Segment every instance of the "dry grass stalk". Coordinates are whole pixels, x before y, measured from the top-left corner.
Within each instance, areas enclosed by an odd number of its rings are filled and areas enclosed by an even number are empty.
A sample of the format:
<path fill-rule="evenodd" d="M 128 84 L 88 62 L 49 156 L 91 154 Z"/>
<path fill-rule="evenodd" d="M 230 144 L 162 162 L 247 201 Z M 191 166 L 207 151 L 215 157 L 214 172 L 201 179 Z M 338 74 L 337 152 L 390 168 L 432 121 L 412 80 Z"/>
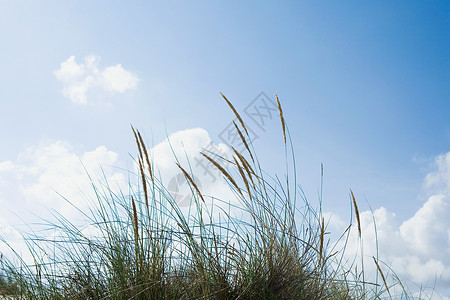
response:
<path fill-rule="evenodd" d="M 286 144 L 286 138 L 285 125 L 285 121 L 282 110 L 280 102 L 277 95 L 276 94 L 276 98 L 279 111 L 281 123 L 282 123 L 282 127 L 283 133 L 284 141 Z"/>
<path fill-rule="evenodd" d="M 254 162 L 254 160 L 253 156 L 245 139 L 242 133 L 235 122 L 233 120 L 233 123 L 242 141 L 250 156 L 253 162 Z"/>
<path fill-rule="evenodd" d="M 145 144 L 139 131 L 137 131 L 138 136 L 142 147 L 148 167 L 149 173 L 152 181 L 154 181 L 153 174 L 150 162 L 149 157 Z"/>
<path fill-rule="evenodd" d="M 249 185 L 249 183 L 244 173 L 243 169 L 240 165 L 238 161 L 237 162 L 236 157 L 233 156 L 233 158 L 240 174 L 243 180 L 245 185 L 251 201 L 252 199 L 252 197 Z"/>
<path fill-rule="evenodd" d="M 324 218 L 322 218 L 321 227 L 320 235 L 319 248 L 319 266 L 320 266 L 323 260 L 323 254 L 324 236 L 325 231 L 324 222 Z"/>
<path fill-rule="evenodd" d="M 136 143 L 138 145 L 139 155 L 140 158 L 143 162 L 144 158 L 144 154 L 147 163 L 150 176 L 152 180 L 153 181 L 154 181 L 153 174 L 151 167 L 149 156 L 144 142 L 142 137 L 139 131 L 134 129 L 134 128 L 135 127 L 131 126 L 133 133 L 135 137 Z"/>
<path fill-rule="evenodd" d="M 360 217 L 359 212 L 355 198 L 355 197 L 352 191 L 351 190 L 351 195 L 355 211 L 355 213 L 357 221 L 359 237 L 361 238 L 361 230 Z"/>
<path fill-rule="evenodd" d="M 131 197 L 132 202 L 133 216 L 133 225 L 134 229 L 135 241 L 137 243 L 139 239 L 138 222 L 137 215 L 137 211 L 135 201 L 133 197 Z"/>
<path fill-rule="evenodd" d="M 241 161 L 242 165 L 246 172 L 252 183 L 253 188 L 256 189 L 256 187 L 252 177 L 252 171 L 250 166 L 250 169 L 247 165 L 248 163 L 242 155 L 233 147 L 232 148 L 236 155 L 239 159 Z"/>
<path fill-rule="evenodd" d="M 145 174 L 143 168 L 143 163 L 141 159 L 139 159 L 139 165 L 141 176 L 141 178 L 143 186 L 145 199 L 146 207 L 148 207 L 148 198 L 147 183 L 145 178 Z"/>
<path fill-rule="evenodd" d="M 382 278 L 384 284 L 386 288 L 389 295 L 390 295 L 389 287 L 388 286 L 384 275 L 381 269 L 379 264 L 378 263 L 378 262 L 374 256 L 373 259 Z"/>
<path fill-rule="evenodd" d="M 133 126 L 131 126 L 133 133 L 135 137 L 136 143 L 138 146 L 139 154 L 140 158 L 143 158 L 141 146 L 138 136 Z"/>
<path fill-rule="evenodd" d="M 203 153 L 200 154 L 202 155 L 206 158 L 217 168 L 222 172 L 225 176 L 236 188 L 239 193 L 243 196 L 243 195 L 239 187 L 235 181 L 227 171 L 218 163 L 215 160 Z"/>
<path fill-rule="evenodd" d="M 247 135 L 248 135 L 248 132 L 246 127 L 241 117 L 229 100 L 221 93 L 220 93 L 231 109 L 241 124 Z"/>
<path fill-rule="evenodd" d="M 177 163 L 176 164 L 183 173 L 186 178 L 187 178 L 189 182 L 194 188 L 200 197 L 203 202 L 205 202 L 205 201 L 202 194 L 201 193 L 197 185 L 189 174 Z"/>
<path fill-rule="evenodd" d="M 259 178 L 249 163 L 242 154 L 233 147 L 232 148 L 235 153 L 239 158 L 248 174 L 254 186 L 254 183 L 251 175 L 254 175 L 257 179 L 259 183 L 261 183 Z"/>

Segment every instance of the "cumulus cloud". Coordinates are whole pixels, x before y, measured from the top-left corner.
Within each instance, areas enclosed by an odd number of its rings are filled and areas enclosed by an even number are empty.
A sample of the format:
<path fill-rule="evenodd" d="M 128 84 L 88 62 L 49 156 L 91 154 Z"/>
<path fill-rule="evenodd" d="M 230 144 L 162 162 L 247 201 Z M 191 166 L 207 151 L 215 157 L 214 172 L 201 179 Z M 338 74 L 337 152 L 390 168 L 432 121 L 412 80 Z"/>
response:
<path fill-rule="evenodd" d="M 124 174 L 111 166 L 124 165 L 124 162 L 119 160 L 118 154 L 102 146 L 89 151 L 79 151 L 67 141 L 45 141 L 37 145 L 28 148 L 18 155 L 17 159 L 0 162 L 0 204 L 7 204 L 13 209 L 18 207 L 29 207 L 34 204 L 42 205 L 45 209 L 52 208 L 64 214 L 70 215 L 72 211 L 71 207 L 63 200 L 62 196 L 82 207 L 87 207 L 86 199 L 95 199 L 88 174 L 94 179 L 105 176 L 107 181 L 113 186 L 120 181 L 119 187 L 124 187 L 127 191 L 129 178 Z M 161 179 L 163 186 L 168 188 L 171 195 L 179 201 L 181 206 L 189 206 L 191 192 L 187 183 L 180 178 L 181 171 L 176 165 L 177 160 L 187 171 L 191 172 L 205 197 L 212 196 L 230 199 L 232 194 L 221 173 L 213 165 L 200 155 L 200 151 L 209 152 L 211 156 L 220 155 L 226 158 L 231 158 L 231 151 L 226 145 L 213 143 L 205 129 L 195 128 L 175 132 L 166 139 L 149 150 L 156 174 Z M 80 71 L 74 66 L 71 73 L 76 74 Z"/>
<path fill-rule="evenodd" d="M 436 299 L 443 299 L 439 296 L 449 297 L 450 293 L 450 253 L 450 152 L 438 156 L 435 160 L 435 171 L 429 173 L 425 178 L 424 182 L 425 192 L 431 195 L 428 198 L 412 217 L 404 221 L 399 221 L 395 214 L 382 207 L 378 208 L 374 212 L 366 211 L 360 213 L 361 226 L 363 235 L 363 252 L 366 259 L 377 256 L 385 263 L 384 268 L 389 273 L 388 266 L 392 268 L 400 278 L 422 285 L 422 289 L 430 295 L 434 285 L 442 295 L 433 294 Z M 347 254 L 349 258 L 353 257 L 360 249 L 357 230 L 353 230 L 350 241 L 347 245 Z M 368 273 L 375 274 L 375 266 L 367 263 Z M 379 248 L 376 246 L 377 238 Z"/>
<path fill-rule="evenodd" d="M 92 55 L 84 57 L 84 63 L 77 63 L 75 56 L 70 56 L 66 61 L 62 62 L 59 69 L 53 72 L 57 79 L 63 83 L 63 95 L 77 104 L 86 105 L 95 102 L 92 98 L 99 97 L 104 93 L 110 94 L 125 93 L 125 92 L 136 88 L 139 80 L 136 75 L 124 69 L 121 64 L 107 67 L 102 70 L 98 68 L 100 57 Z"/>
<path fill-rule="evenodd" d="M 103 145 L 88 151 L 81 151 L 66 141 L 43 141 L 38 145 L 27 148 L 13 160 L 0 162 L 0 205 L 4 208 L 0 215 L 0 234 L 14 247 L 26 253 L 26 247 L 19 232 L 11 224 L 18 224 L 17 216 L 26 223 L 53 219 L 48 210 L 54 210 L 75 224 L 86 225 L 90 222 L 77 210 L 80 209 L 89 214 L 89 208 L 96 204 L 96 196 L 91 183 L 97 186 L 104 185 L 106 179 L 113 191 L 127 193 L 129 186 L 136 178 L 130 178 L 116 167 L 122 167 L 124 162 L 120 160 L 118 154 Z M 205 151 L 231 158 L 231 151 L 223 144 L 214 144 L 206 131 L 200 128 L 177 131 L 149 150 L 156 174 L 169 193 L 187 214 L 192 203 L 192 192 L 175 164 L 177 160 L 185 169 L 192 173 L 208 205 L 213 203 L 211 195 L 228 201 L 235 197 L 219 171 L 201 156 L 199 151 Z M 75 205 L 77 209 L 65 201 L 63 197 Z M 214 205 L 222 205 L 215 200 Z M 79 72 L 74 68 L 73 73 Z M 0 247 L 0 251 L 7 250 Z M 7 210 L 13 213 L 8 215 Z"/>
<path fill-rule="evenodd" d="M 67 141 L 45 141 L 38 145 L 30 147 L 18 155 L 17 159 L 0 162 L 0 205 L 6 206 L 15 214 L 28 221 L 32 212 L 43 218 L 49 217 L 48 210 L 52 208 L 68 218 L 74 218 L 77 210 L 65 201 L 63 197 L 70 201 L 78 208 L 86 211 L 90 205 L 95 204 L 96 197 L 91 183 L 103 185 L 105 178 L 111 188 L 122 189 L 126 194 L 130 178 L 114 166 L 123 166 L 124 162 L 119 160 L 118 154 L 102 146 L 89 151 L 79 151 Z M 233 198 L 233 194 L 219 171 L 201 155 L 199 151 L 210 152 L 211 156 L 216 155 L 231 158 L 231 152 L 225 144 L 214 144 L 205 130 L 200 128 L 195 128 L 176 132 L 160 143 L 149 150 L 156 174 L 168 192 L 180 206 L 187 207 L 191 205 L 192 192 L 180 170 L 176 165 L 177 160 L 187 171 L 191 172 L 207 201 L 212 204 L 211 196 L 228 200 Z M 78 73 L 77 69 L 73 67 L 73 73 Z M 5 217 L 5 211 L 0 217 Z"/>
<path fill-rule="evenodd" d="M 423 206 L 417 211 L 413 217 L 405 221 L 400 227 L 400 232 L 403 238 L 410 247 L 415 249 L 416 252 L 422 256 L 430 256 L 442 259 L 450 257 L 450 240 L 447 238 L 450 231 L 450 222 L 449 218 L 450 214 L 450 200 L 446 195 L 432 195 Z M 450 259 L 446 262 L 450 265 Z"/>
<path fill-rule="evenodd" d="M 18 230 L 9 224 L 4 219 L 0 218 L 0 253 L 6 257 L 10 259 L 15 257 L 12 251 L 12 248 L 24 261 L 33 262 L 32 257 L 28 250 L 27 245 L 24 240 L 22 236 Z"/>
<path fill-rule="evenodd" d="M 111 189 L 116 190 L 127 186 L 126 176 L 112 167 L 119 163 L 118 154 L 102 146 L 89 151 L 78 151 L 69 143 L 65 141 L 44 141 L 38 145 L 28 148 L 18 155 L 16 159 L 0 162 L 0 215 L 0 252 L 7 257 L 15 259 L 10 247 L 15 250 L 26 263 L 34 263 L 21 233 L 26 236 L 33 231 L 39 231 L 41 227 L 35 225 L 45 219 L 52 222 L 52 211 L 56 211 L 75 224 L 82 226 L 88 222 L 78 210 L 79 209 L 86 211 L 95 204 L 96 197 L 89 178 L 88 173 L 96 185 L 103 182 L 103 175 L 109 181 Z M 38 233 L 50 239 L 55 232 L 47 231 Z M 63 197 L 72 202 L 74 206 L 70 205 Z"/>
<path fill-rule="evenodd" d="M 212 157 L 219 155 L 224 158 L 231 159 L 232 154 L 229 148 L 224 144 L 216 144 L 212 142 L 206 130 L 199 128 L 194 128 L 180 131 L 173 133 L 169 137 L 159 144 L 152 148 L 150 152 L 163 183 L 180 206 L 184 207 L 191 205 L 191 190 L 180 170 L 175 163 L 177 159 L 181 166 L 190 172 L 193 176 L 203 195 L 207 198 L 211 196 L 224 200 L 231 200 L 235 198 L 219 170 L 215 167 L 200 154 L 201 151 L 207 153 Z M 226 167 L 227 165 L 227 160 L 221 160 Z"/>
<path fill-rule="evenodd" d="M 51 208 L 67 216 L 73 216 L 75 209 L 61 197 L 64 197 L 71 201 L 79 208 L 85 208 L 90 204 L 86 201 L 95 197 L 88 174 L 95 180 L 104 174 L 109 181 L 120 184 L 125 183 L 125 176 L 111 167 L 118 163 L 118 154 L 109 150 L 104 146 L 100 146 L 93 150 L 78 154 L 70 143 L 63 141 L 48 141 L 34 147 L 30 147 L 20 154 L 15 161 L 0 162 L 0 185 L 3 191 L 2 202 L 21 217 L 24 217 L 25 210 L 42 213 Z"/>
<path fill-rule="evenodd" d="M 442 154 L 436 157 L 435 163 L 437 170 L 428 174 L 425 179 L 424 185 L 427 191 L 438 194 L 445 194 L 448 196 L 450 193 L 450 152 L 445 153 L 447 154 Z"/>

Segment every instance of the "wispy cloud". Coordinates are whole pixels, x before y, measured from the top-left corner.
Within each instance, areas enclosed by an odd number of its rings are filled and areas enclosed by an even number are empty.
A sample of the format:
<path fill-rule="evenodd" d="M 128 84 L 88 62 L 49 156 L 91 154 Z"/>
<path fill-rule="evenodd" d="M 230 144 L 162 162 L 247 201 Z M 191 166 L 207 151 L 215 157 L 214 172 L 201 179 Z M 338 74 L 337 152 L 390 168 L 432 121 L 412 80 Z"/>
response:
<path fill-rule="evenodd" d="M 102 94 L 111 94 L 124 93 L 129 90 L 132 90 L 136 88 L 139 80 L 137 76 L 129 71 L 125 70 L 121 64 L 107 67 L 103 69 L 99 69 L 99 65 L 100 57 L 91 55 L 85 57 L 83 63 L 77 63 L 75 56 L 70 56 L 66 61 L 62 62 L 59 69 L 53 72 L 57 79 L 63 83 L 63 95 L 75 103 L 83 105 L 95 103 L 97 100 L 92 98 L 102 96 Z"/>

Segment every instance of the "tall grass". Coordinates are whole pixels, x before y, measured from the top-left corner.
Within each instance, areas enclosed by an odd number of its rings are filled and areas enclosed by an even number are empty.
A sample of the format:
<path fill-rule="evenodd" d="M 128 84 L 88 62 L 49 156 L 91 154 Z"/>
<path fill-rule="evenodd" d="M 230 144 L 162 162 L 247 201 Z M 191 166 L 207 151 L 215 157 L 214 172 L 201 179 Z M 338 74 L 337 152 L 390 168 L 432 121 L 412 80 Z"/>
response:
<path fill-rule="evenodd" d="M 99 204 L 84 216 L 90 224 L 88 228 L 80 229 L 63 216 L 58 215 L 58 221 L 49 225 L 57 234 L 50 239 L 32 235 L 26 238 L 34 264 L 29 265 L 16 253 L 15 259 L 1 257 L 0 262 L 0 295 L 11 295 L 24 299 L 325 299 L 378 299 L 391 297 L 382 269 L 383 265 L 373 258 L 385 286 L 366 283 L 360 272 L 354 270 L 354 265 L 346 266 L 344 255 L 345 249 L 336 249 L 327 238 L 326 224 L 320 208 L 314 209 L 295 183 L 295 161 L 286 154 L 286 172 L 284 181 L 266 175 L 258 160 L 243 120 L 231 103 L 223 96 L 240 123 L 235 125 L 245 147 L 242 153 L 233 148 L 234 155 L 229 168 L 225 167 L 225 158 L 206 152 L 202 153 L 222 174 L 240 205 L 234 205 L 226 199 L 218 199 L 202 194 L 188 165 L 178 165 L 191 187 L 192 203 L 188 211 L 180 208 L 156 174 L 140 131 L 132 129 L 138 149 L 137 165 L 139 182 L 137 187 L 131 186 L 128 193 L 114 192 L 106 181 L 103 185 L 92 185 Z M 292 145 L 281 107 L 277 96 L 285 153 L 292 151 Z M 360 234 L 359 216 L 356 200 L 352 193 L 352 197 Z M 350 225 L 340 238 L 348 242 Z"/>

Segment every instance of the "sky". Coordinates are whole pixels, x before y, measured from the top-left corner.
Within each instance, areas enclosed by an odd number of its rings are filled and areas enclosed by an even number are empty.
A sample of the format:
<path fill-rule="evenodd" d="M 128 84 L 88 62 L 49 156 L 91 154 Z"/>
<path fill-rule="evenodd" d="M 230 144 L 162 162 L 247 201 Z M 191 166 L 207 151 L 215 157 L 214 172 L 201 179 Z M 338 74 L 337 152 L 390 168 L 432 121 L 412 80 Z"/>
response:
<path fill-rule="evenodd" d="M 100 173 L 102 167 L 108 180 L 125 182 L 137 152 L 130 124 L 142 131 L 154 154 L 156 163 L 168 185 L 176 172 L 166 139 L 170 135 L 178 154 L 183 155 L 183 146 L 192 156 L 206 146 L 229 154 L 230 137 L 227 132 L 234 116 L 220 96 L 221 91 L 245 118 L 260 160 L 269 174 L 283 174 L 285 166 L 281 127 L 274 107 L 275 93 L 280 99 L 295 153 L 298 183 L 312 202 L 316 201 L 320 185 L 320 165 L 324 165 L 323 208 L 331 216 L 330 229 L 340 231 L 351 215 L 350 188 L 358 200 L 367 237 L 367 247 L 371 247 L 372 209 L 377 221 L 378 236 L 386 261 L 397 268 L 400 276 L 428 286 L 437 281 L 442 297 L 450 295 L 450 237 L 450 84 L 450 4 L 445 1 L 349 2 L 265 1 L 164 1 L 0 1 L 0 141 L 0 232 L 6 236 L 16 236 L 14 226 L 35 220 L 35 215 L 44 216 L 49 207 L 67 214 L 73 213 L 57 193 L 73 199 L 90 189 L 82 164 L 91 172 Z M 197 166 L 204 189 L 221 194 L 224 187 L 217 175 L 204 171 L 200 162 Z"/>

